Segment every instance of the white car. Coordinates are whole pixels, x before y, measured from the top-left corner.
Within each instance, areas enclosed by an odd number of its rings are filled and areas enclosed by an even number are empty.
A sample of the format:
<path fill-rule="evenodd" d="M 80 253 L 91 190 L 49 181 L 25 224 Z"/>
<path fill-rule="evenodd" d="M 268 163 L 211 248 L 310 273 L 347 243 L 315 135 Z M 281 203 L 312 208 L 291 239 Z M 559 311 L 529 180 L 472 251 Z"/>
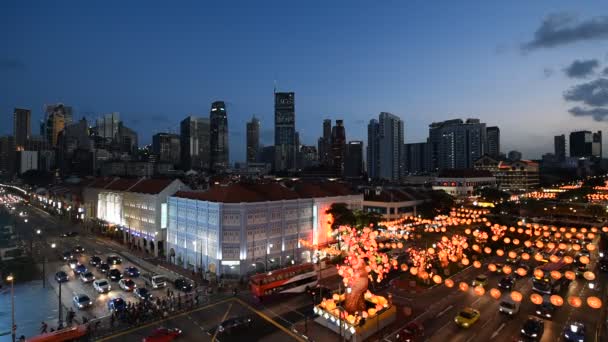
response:
<path fill-rule="evenodd" d="M 74 306 L 78 308 L 79 310 L 84 309 L 93 305 L 92 301 L 87 295 L 83 294 L 75 294 L 73 298 L 73 302 Z"/>
<path fill-rule="evenodd" d="M 110 291 L 111 290 L 111 286 L 108 280 L 104 279 L 100 279 L 93 282 L 93 286 L 96 291 L 100 293 L 105 293 Z"/>
<path fill-rule="evenodd" d="M 506 314 L 510 316 L 513 316 L 519 312 L 520 304 L 521 303 L 513 301 L 509 298 L 505 298 L 500 302 L 499 307 L 499 312 Z"/>
<path fill-rule="evenodd" d="M 93 273 L 89 271 L 87 272 L 81 273 L 79 276 L 80 280 L 84 283 L 88 283 L 92 282 L 96 279 Z"/>

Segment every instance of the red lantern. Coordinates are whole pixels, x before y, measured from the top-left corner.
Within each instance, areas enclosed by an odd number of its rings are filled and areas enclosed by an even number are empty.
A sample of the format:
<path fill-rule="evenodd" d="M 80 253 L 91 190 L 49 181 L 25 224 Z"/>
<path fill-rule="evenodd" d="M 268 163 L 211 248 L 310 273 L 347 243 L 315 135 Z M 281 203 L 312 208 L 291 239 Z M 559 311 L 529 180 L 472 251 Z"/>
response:
<path fill-rule="evenodd" d="M 535 304 L 538 305 L 542 304 L 543 300 L 542 296 L 536 293 L 534 293 L 530 296 L 530 300 Z"/>
<path fill-rule="evenodd" d="M 580 297 L 576 296 L 571 296 L 569 297 L 568 298 L 568 303 L 573 307 L 578 308 L 582 305 L 582 301 Z"/>
<path fill-rule="evenodd" d="M 593 296 L 589 296 L 586 301 L 588 306 L 594 309 L 600 309 L 602 305 L 602 302 L 600 298 Z"/>

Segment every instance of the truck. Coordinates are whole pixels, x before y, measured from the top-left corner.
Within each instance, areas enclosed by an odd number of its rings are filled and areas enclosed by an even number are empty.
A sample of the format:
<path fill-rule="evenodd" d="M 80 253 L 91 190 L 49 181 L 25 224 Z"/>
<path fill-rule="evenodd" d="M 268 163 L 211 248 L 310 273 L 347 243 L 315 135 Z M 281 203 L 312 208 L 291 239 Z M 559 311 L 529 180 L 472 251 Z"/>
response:
<path fill-rule="evenodd" d="M 158 274 L 154 273 L 147 273 L 143 275 L 143 278 L 146 286 L 150 286 L 154 289 L 162 288 L 167 286 L 167 278 L 163 275 Z"/>

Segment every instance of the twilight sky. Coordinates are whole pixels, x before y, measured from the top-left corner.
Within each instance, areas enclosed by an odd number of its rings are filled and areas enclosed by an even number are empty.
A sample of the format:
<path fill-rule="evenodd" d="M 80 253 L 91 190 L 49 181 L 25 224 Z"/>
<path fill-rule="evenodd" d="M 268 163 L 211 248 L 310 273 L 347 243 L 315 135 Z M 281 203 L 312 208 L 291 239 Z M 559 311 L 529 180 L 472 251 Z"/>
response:
<path fill-rule="evenodd" d="M 116 110 L 126 124 L 139 132 L 140 145 L 151 142 L 152 133 L 178 129 L 180 120 L 189 114 L 208 115 L 212 100 L 227 101 L 232 162 L 245 159 L 245 122 L 254 114 L 262 121 L 262 143 L 273 144 L 273 89 L 275 79 L 279 90 L 296 92 L 296 126 L 305 144 L 316 144 L 324 118 L 344 119 L 348 140 L 366 140 L 366 123 L 382 111 L 393 112 L 405 121 L 405 142 L 419 142 L 427 138 L 429 122 L 471 116 L 501 128 L 502 150 L 520 149 L 526 158 L 540 158 L 542 153 L 553 151 L 553 135 L 577 129 L 606 130 L 608 117 L 608 7 L 605 0 L 571 1 L 281 1 L 177 1 L 106 1 L 93 4 L 81 1 L 0 1 L 0 114 L 0 134 L 11 134 L 13 106 L 33 109 L 33 130 L 36 134 L 44 103 L 62 102 L 75 107 L 75 118 L 92 118 Z"/>

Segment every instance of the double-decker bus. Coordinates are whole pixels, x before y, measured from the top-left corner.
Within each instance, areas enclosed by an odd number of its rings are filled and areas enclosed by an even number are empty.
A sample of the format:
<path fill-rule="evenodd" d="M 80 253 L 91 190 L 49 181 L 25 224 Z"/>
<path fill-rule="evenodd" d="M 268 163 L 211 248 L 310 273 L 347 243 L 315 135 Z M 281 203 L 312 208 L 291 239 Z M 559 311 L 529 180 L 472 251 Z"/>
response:
<path fill-rule="evenodd" d="M 306 264 L 298 265 L 276 270 L 261 274 L 255 275 L 250 277 L 250 285 L 251 291 L 257 298 L 261 298 L 267 296 L 278 293 L 303 293 L 309 288 L 316 286 L 318 282 L 318 275 L 312 262 Z"/>
<path fill-rule="evenodd" d="M 565 289 L 569 286 L 570 282 L 563 274 L 563 273 L 566 269 L 567 264 L 560 260 L 559 262 L 553 263 L 548 263 L 538 268 L 537 268 L 544 272 L 543 277 L 538 277 L 534 276 L 532 290 L 542 294 L 550 295 L 553 294 L 558 293 Z M 562 273 L 562 277 L 555 279 L 549 274 L 553 271 L 557 271 Z"/>
<path fill-rule="evenodd" d="M 86 325 L 79 325 L 55 331 L 42 334 L 27 339 L 27 342 L 53 342 L 76 341 L 89 341 L 87 327 Z"/>

